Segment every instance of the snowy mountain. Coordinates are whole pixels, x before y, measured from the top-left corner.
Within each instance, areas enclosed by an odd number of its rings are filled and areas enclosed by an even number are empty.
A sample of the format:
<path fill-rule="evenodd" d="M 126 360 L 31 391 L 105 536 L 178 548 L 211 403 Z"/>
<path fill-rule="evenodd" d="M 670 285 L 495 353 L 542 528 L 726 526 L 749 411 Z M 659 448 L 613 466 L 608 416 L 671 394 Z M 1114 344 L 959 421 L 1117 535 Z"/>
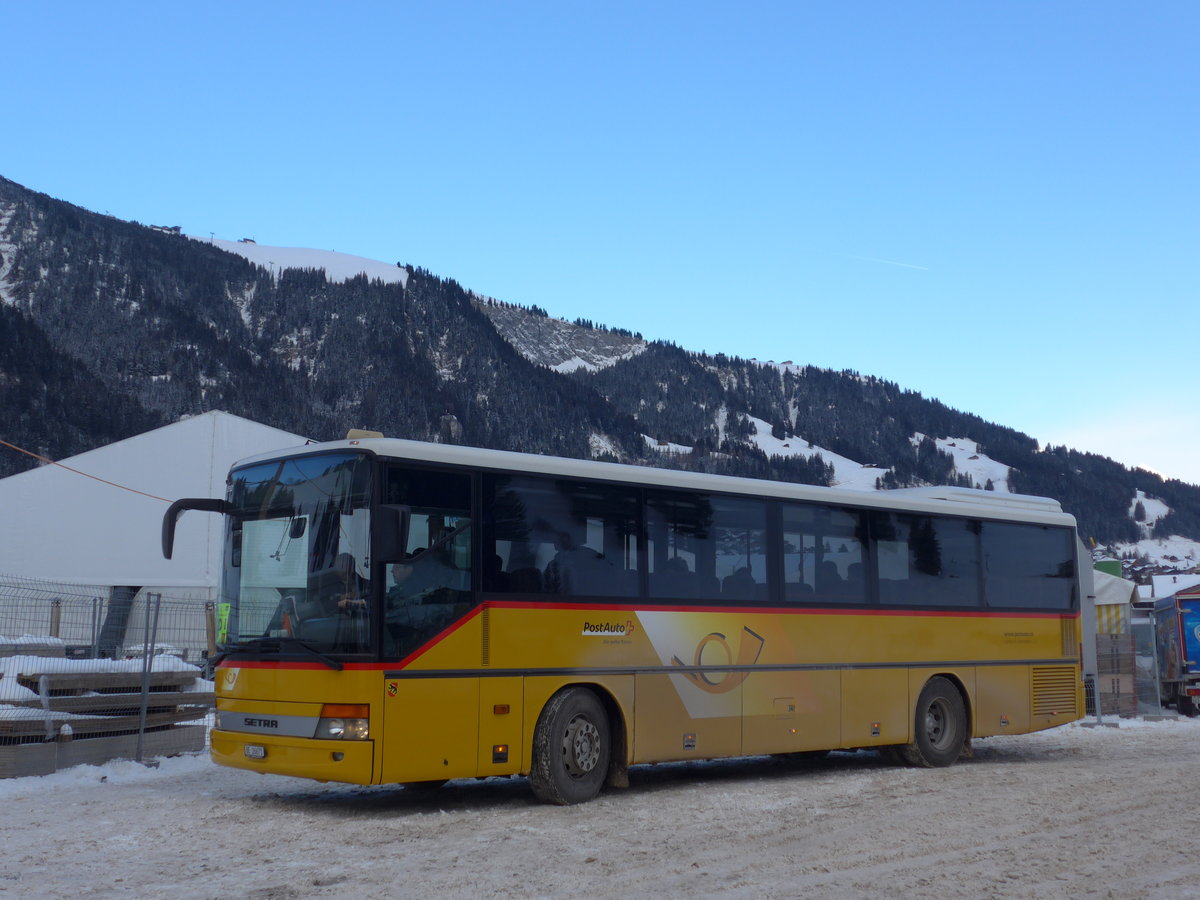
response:
<path fill-rule="evenodd" d="M 497 302 L 489 298 L 479 300 L 479 307 L 488 317 L 501 335 L 523 356 L 531 362 L 561 373 L 582 371 L 594 372 L 645 351 L 647 344 L 643 339 L 627 332 L 598 329 L 531 312 L 527 309 Z"/>
<path fill-rule="evenodd" d="M 290 248 L 260 245 L 250 239 L 232 241 L 213 237 L 207 238 L 193 235 L 192 240 L 209 243 L 225 251 L 236 254 L 274 274 L 285 269 L 312 270 L 322 270 L 329 281 L 343 282 L 360 275 L 387 283 L 406 284 L 408 275 L 406 269 L 378 261 L 335 251 L 303 248 Z"/>
<path fill-rule="evenodd" d="M 1064 448 L 1041 448 L 1033 438 L 866 375 L 691 352 L 667 343 L 645 341 L 633 331 L 553 318 L 542 311 L 479 296 L 428 271 L 332 252 L 181 235 L 97 215 L 0 179 L 0 413 L 5 440 L 51 457 L 63 457 L 189 415 L 217 408 L 316 438 L 340 437 L 348 427 L 368 427 L 403 437 L 867 489 L 943 483 L 1054 496 L 1079 519 L 1082 534 L 1119 552 L 1148 551 L 1167 539 L 1180 566 L 1195 562 L 1200 531 L 1200 489 Z M 29 466 L 27 457 L 0 454 L 0 475 Z"/>

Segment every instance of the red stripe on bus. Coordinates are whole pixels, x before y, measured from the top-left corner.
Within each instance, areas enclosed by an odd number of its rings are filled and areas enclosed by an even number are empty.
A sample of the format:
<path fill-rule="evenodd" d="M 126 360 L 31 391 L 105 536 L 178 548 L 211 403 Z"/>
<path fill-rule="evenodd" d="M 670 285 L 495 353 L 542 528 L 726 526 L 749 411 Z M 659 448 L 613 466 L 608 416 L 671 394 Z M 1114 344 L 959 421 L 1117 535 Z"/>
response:
<path fill-rule="evenodd" d="M 406 667 L 434 646 L 444 640 L 472 619 L 480 614 L 484 606 L 477 606 L 455 622 L 448 626 L 400 661 L 362 663 L 352 662 L 343 663 L 343 670 L 364 671 L 388 669 L 393 670 Z M 268 669 L 274 668 L 287 669 L 317 670 L 329 667 L 319 662 L 244 661 L 233 661 L 220 664 L 217 668 L 230 668 L 234 667 Z"/>
<path fill-rule="evenodd" d="M 462 627 L 468 622 L 480 614 L 488 605 L 482 604 L 474 608 L 461 618 L 444 629 L 397 663 L 390 664 L 389 668 L 396 669 L 405 668 L 434 646 Z"/>
<path fill-rule="evenodd" d="M 1001 618 L 1078 618 L 1079 612 L 1062 613 L 1015 610 L 914 610 L 877 607 L 768 607 L 699 605 L 695 606 L 544 602 L 534 601 L 486 601 L 482 607 L 492 609 L 600 610 L 634 612 L 659 612 L 785 614 L 919 616 Z"/>

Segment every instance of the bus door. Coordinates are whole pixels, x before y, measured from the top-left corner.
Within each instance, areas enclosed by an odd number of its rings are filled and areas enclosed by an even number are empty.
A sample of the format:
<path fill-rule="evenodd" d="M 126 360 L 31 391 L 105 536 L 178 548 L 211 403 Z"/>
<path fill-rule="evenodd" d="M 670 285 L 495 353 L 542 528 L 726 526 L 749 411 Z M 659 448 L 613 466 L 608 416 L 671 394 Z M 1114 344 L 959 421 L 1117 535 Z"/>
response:
<path fill-rule="evenodd" d="M 416 468 L 407 463 L 389 463 L 384 468 L 382 502 L 409 509 L 407 540 L 400 559 L 388 561 L 384 580 L 382 646 L 385 664 L 395 661 L 397 669 L 384 675 L 383 781 L 387 782 L 437 780 L 475 775 L 477 762 L 479 677 L 459 674 L 480 668 L 480 642 L 477 619 L 468 618 L 474 604 L 472 561 L 474 537 L 471 476 L 458 472 Z"/>

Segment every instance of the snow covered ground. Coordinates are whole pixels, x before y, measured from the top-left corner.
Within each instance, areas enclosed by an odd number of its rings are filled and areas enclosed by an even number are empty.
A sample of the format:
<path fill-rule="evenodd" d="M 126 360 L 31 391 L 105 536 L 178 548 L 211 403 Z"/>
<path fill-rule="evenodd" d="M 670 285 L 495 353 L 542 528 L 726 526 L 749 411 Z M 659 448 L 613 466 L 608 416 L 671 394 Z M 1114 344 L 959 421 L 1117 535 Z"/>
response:
<path fill-rule="evenodd" d="M 976 741 L 976 757 L 945 770 L 915 770 L 884 765 L 875 753 L 835 754 L 826 762 L 807 765 L 766 758 L 634 768 L 628 790 L 607 792 L 590 804 L 562 809 L 537 804 L 522 779 L 454 782 L 425 797 L 398 787 L 366 788 L 320 784 L 217 768 L 201 755 L 166 760 L 155 770 L 124 762 L 0 782 L 0 897 L 60 896 L 209 898 L 396 897 L 908 897 L 1200 897 L 1200 843 L 1195 839 L 1190 794 L 1200 760 L 1200 720 L 1122 721 L 1120 729 L 1073 725 L 1038 734 Z"/>

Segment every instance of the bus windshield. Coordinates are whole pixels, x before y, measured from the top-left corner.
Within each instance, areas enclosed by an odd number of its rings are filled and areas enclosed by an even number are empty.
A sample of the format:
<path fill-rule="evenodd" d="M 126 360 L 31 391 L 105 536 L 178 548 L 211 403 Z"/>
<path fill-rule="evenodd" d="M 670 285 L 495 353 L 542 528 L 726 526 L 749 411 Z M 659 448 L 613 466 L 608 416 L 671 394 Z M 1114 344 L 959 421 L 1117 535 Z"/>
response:
<path fill-rule="evenodd" d="M 339 453 L 282 459 L 243 468 L 232 472 L 229 498 L 236 511 L 230 518 L 218 641 L 227 648 L 290 640 L 320 654 L 364 654 L 371 651 L 370 551 L 370 459 L 363 454 Z"/>

